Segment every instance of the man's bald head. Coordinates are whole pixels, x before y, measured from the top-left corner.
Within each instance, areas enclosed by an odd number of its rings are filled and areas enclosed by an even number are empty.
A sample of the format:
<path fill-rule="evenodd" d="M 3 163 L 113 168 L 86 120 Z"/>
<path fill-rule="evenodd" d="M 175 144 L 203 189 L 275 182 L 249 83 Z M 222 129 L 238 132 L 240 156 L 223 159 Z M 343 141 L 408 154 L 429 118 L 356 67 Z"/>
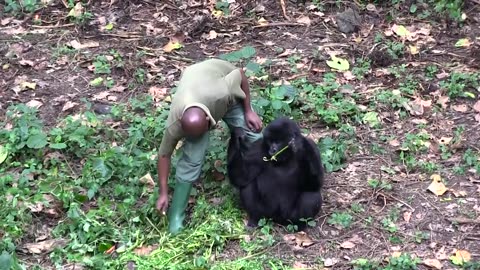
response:
<path fill-rule="evenodd" d="M 191 137 L 195 138 L 203 134 L 208 130 L 210 121 L 207 115 L 201 108 L 197 107 L 191 107 L 184 111 L 181 120 L 181 125 L 183 130 L 187 137 Z"/>

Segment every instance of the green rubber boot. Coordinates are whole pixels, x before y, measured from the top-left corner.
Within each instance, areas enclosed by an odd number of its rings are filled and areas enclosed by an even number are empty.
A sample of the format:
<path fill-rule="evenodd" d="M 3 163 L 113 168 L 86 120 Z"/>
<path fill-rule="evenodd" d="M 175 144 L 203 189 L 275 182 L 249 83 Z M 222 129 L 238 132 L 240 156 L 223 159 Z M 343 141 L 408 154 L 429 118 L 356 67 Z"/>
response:
<path fill-rule="evenodd" d="M 192 183 L 182 183 L 177 181 L 175 187 L 171 205 L 168 212 L 168 219 L 169 223 L 168 227 L 170 234 L 178 234 L 183 227 L 183 222 L 185 218 L 185 211 L 188 203 L 190 192 L 192 187 Z"/>

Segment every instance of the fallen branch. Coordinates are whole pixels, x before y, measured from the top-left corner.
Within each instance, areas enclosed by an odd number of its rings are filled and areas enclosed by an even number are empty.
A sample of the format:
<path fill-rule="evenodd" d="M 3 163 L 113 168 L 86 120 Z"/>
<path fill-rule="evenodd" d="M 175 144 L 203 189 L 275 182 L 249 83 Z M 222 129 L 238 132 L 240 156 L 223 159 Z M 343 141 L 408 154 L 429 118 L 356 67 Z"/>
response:
<path fill-rule="evenodd" d="M 67 27 L 73 26 L 76 24 L 71 23 L 70 24 L 56 25 L 50 25 L 46 26 L 38 25 L 32 25 L 30 26 L 34 28 L 49 29 L 53 29 Z"/>
<path fill-rule="evenodd" d="M 283 12 L 284 17 L 286 20 L 290 20 L 290 19 L 287 14 L 286 9 L 286 5 L 285 0 L 280 0 L 281 7 Z"/>
<path fill-rule="evenodd" d="M 470 223 L 471 224 L 476 224 L 480 225 L 480 220 L 475 220 L 463 218 L 452 218 L 447 220 L 449 220 L 449 221 L 453 223 L 466 224 Z"/>
<path fill-rule="evenodd" d="M 257 25 L 252 28 L 255 28 L 274 27 L 277 26 L 303 26 L 307 25 L 302 23 L 286 22 L 279 22 L 275 23 L 270 23 L 261 25 Z"/>
<path fill-rule="evenodd" d="M 396 200 L 396 201 L 401 203 L 410 209 L 410 210 L 415 211 L 415 209 L 411 206 L 405 202 L 389 194 L 384 193 L 380 192 L 377 194 L 380 194 L 384 196 L 385 197 L 389 197 L 394 200 Z"/>

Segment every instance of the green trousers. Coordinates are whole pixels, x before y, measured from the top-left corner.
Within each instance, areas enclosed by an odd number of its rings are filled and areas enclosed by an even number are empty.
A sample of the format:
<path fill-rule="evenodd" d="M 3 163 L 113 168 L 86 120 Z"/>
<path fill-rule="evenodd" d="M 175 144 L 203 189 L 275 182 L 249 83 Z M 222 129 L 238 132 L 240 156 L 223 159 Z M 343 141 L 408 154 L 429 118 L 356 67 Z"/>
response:
<path fill-rule="evenodd" d="M 206 154 L 207 149 L 209 145 L 209 131 L 201 137 L 195 140 L 185 140 L 182 146 L 182 153 L 177 163 L 176 170 L 176 175 L 175 177 L 177 182 L 186 183 L 191 183 L 195 181 L 200 177 Z M 245 119 L 244 109 L 241 103 L 237 103 L 230 108 L 222 119 L 227 125 L 230 130 L 237 127 L 241 127 L 245 130 L 247 143 L 251 143 L 263 137 L 262 133 L 256 133 L 252 131 L 247 127 Z"/>

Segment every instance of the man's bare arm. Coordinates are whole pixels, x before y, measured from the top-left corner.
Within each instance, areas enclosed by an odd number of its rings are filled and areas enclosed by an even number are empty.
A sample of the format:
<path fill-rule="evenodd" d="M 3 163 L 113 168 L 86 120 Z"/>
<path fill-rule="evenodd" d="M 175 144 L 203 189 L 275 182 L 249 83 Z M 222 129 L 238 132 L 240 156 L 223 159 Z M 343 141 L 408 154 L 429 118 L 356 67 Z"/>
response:
<path fill-rule="evenodd" d="M 161 195 L 167 195 L 168 193 L 168 186 L 167 182 L 170 171 L 171 157 L 172 156 L 166 155 L 159 155 L 158 161 L 157 164 L 158 175 L 159 193 Z"/>

